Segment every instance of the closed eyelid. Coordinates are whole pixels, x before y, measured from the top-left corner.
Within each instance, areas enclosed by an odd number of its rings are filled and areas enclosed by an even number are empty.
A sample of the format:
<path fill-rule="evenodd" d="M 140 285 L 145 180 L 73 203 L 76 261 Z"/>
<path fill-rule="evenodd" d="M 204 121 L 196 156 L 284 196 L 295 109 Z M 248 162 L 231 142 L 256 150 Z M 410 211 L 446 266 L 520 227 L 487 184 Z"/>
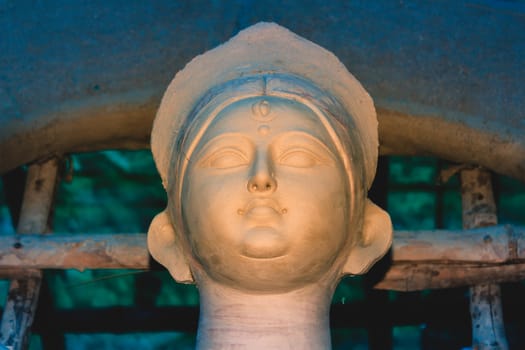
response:
<path fill-rule="evenodd" d="M 199 165 L 202 167 L 206 167 L 220 169 L 225 169 L 234 168 L 247 165 L 249 162 L 248 157 L 242 152 L 234 148 L 226 147 L 220 149 L 199 161 Z"/>
<path fill-rule="evenodd" d="M 201 149 L 196 152 L 195 159 L 198 164 L 205 167 L 210 166 L 209 162 L 212 162 L 214 158 L 228 155 L 232 157 L 239 157 L 239 163 L 244 162 L 248 162 L 252 148 L 253 148 L 250 141 L 244 137 L 236 135 L 223 134 L 212 139 L 204 144 Z"/>
<path fill-rule="evenodd" d="M 305 133 L 294 133 L 292 137 L 284 135 L 279 138 L 276 148 L 280 159 L 296 152 L 304 152 L 315 158 L 319 162 L 325 164 L 334 164 L 337 158 L 331 150 L 321 141 L 317 139 L 317 138 Z"/>
<path fill-rule="evenodd" d="M 323 154 L 322 155 L 317 152 L 314 152 L 307 148 L 301 147 L 292 147 L 287 149 L 280 154 L 278 158 L 278 163 L 285 166 L 289 166 L 299 168 L 304 168 L 313 167 L 317 165 L 328 165 L 330 166 L 335 164 L 332 158 Z"/>

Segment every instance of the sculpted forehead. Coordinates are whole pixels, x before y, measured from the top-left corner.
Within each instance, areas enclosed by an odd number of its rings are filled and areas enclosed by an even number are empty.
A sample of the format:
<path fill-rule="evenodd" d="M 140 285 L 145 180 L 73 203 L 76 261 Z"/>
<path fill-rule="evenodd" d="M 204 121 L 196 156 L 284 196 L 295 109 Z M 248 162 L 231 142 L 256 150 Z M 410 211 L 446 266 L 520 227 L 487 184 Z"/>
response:
<path fill-rule="evenodd" d="M 324 126 L 316 115 L 307 107 L 297 102 L 276 97 L 271 97 L 265 96 L 245 99 L 234 103 L 222 110 L 214 120 L 209 127 L 201 141 L 201 145 L 207 142 L 217 136 L 228 133 L 228 134 L 247 133 L 253 135 L 254 138 L 272 138 L 283 133 L 292 132 L 304 132 L 316 138 L 335 152 L 335 148 Z"/>

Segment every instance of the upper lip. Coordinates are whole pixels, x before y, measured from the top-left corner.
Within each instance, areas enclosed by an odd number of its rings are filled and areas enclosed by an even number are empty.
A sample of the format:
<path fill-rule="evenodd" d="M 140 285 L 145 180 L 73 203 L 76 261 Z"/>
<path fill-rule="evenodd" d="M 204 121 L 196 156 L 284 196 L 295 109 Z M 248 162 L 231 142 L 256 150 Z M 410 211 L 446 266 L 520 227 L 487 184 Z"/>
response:
<path fill-rule="evenodd" d="M 255 208 L 263 207 L 267 207 L 272 209 L 276 211 L 278 213 L 280 213 L 280 207 L 277 202 L 273 199 L 269 198 L 254 198 L 248 202 L 244 210 L 246 213 Z"/>

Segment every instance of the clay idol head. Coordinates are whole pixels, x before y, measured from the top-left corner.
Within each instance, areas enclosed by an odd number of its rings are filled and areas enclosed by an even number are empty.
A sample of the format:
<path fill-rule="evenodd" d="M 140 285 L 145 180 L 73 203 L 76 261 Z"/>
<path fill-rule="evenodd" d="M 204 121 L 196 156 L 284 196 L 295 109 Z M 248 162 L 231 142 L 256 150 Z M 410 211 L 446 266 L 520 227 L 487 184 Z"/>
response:
<path fill-rule="evenodd" d="M 364 272 L 387 251 L 391 243 L 391 224 L 388 215 L 367 199 L 367 191 L 375 175 L 378 148 L 377 121 L 372 100 L 360 84 L 330 52 L 276 25 L 263 23 L 242 32 L 225 44 L 196 58 L 177 74 L 165 94 L 155 120 L 152 133 L 152 151 L 168 197 L 168 207 L 153 220 L 148 233 L 148 246 L 153 257 L 166 267 L 177 281 L 188 283 L 205 279 L 233 288 L 257 292 L 284 292 L 315 283 L 337 281 L 345 274 L 359 274 Z"/>

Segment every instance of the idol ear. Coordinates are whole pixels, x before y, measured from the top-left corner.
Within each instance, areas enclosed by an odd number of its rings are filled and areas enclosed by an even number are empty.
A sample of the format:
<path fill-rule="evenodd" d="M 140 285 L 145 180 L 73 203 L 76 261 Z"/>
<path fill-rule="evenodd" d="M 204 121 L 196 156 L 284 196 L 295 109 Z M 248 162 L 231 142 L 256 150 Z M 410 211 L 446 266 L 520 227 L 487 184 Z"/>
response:
<path fill-rule="evenodd" d="M 350 251 L 345 265 L 343 271 L 344 274 L 350 274 L 354 275 L 366 273 L 370 267 L 382 257 L 386 254 L 392 243 L 392 235 L 393 229 L 389 214 L 368 199 L 367 198 L 365 208 L 362 235 L 361 240 L 355 244 Z"/>
<path fill-rule="evenodd" d="M 166 267 L 172 276 L 177 282 L 190 284 L 194 282 L 186 256 L 184 252 L 183 244 L 176 234 L 171 223 L 167 210 L 165 210 L 154 217 L 150 225 L 147 236 L 148 249 L 155 260 Z"/>

